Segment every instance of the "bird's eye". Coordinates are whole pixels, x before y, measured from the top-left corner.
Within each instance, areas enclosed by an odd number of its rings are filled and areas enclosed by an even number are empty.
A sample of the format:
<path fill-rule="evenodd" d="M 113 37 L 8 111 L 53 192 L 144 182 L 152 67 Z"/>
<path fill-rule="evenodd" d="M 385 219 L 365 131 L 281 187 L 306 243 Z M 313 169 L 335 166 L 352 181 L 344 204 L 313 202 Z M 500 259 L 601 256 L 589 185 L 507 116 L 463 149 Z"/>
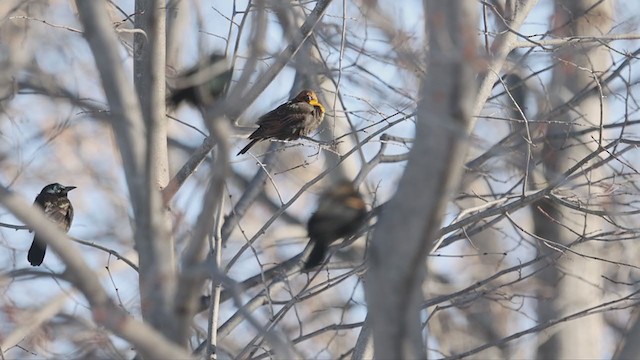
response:
<path fill-rule="evenodd" d="M 312 100 L 312 96 L 308 94 L 304 96 L 306 97 L 305 98 L 307 102 L 310 102 Z"/>

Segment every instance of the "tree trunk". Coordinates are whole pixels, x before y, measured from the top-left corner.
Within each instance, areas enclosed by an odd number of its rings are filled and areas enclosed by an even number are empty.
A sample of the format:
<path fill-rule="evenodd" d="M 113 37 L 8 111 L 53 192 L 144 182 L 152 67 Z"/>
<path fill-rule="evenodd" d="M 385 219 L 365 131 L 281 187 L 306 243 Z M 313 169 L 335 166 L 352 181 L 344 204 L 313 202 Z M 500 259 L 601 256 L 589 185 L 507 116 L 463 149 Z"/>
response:
<path fill-rule="evenodd" d="M 538 316 L 541 323 L 560 318 L 601 302 L 603 298 L 601 287 L 602 263 L 572 253 L 597 256 L 600 251 L 600 245 L 589 238 L 602 230 L 604 225 L 600 217 L 568 208 L 551 199 L 545 199 L 534 207 L 535 233 L 544 240 L 571 247 L 572 252 L 540 242 L 540 248 L 543 253 L 551 253 L 557 261 L 549 262 L 540 274 L 540 279 L 543 285 L 539 295 Z M 598 148 L 598 139 L 592 140 L 590 135 L 571 137 L 565 136 L 577 123 L 598 126 L 606 122 L 606 105 L 599 96 L 589 96 L 558 118 L 548 128 L 547 137 L 542 154 L 546 180 L 551 182 L 580 160 Z M 606 48 L 597 43 L 582 45 L 568 46 L 553 54 L 559 59 L 554 71 L 549 97 L 557 102 L 551 105 L 557 107 L 582 90 L 595 86 L 599 75 L 610 67 L 610 56 Z M 540 334 L 549 338 L 540 338 L 537 359 L 598 358 L 602 353 L 604 323 L 600 313 L 559 325 L 552 332 Z M 554 18 L 552 25 L 555 34 L 560 37 L 581 36 L 595 36 L 608 33 L 611 29 L 612 1 L 580 0 L 556 1 Z M 592 170 L 589 175 L 563 184 L 556 192 L 560 198 L 567 189 L 571 192 L 573 200 L 585 205 L 592 202 L 594 188 L 587 186 L 576 187 L 578 183 L 600 178 L 598 170 Z"/>
<path fill-rule="evenodd" d="M 137 0 L 135 7 L 136 11 L 135 22 L 136 27 L 144 31 L 144 35 L 137 33 L 134 37 L 134 81 L 144 117 L 146 132 L 146 151 L 142 178 L 137 181 L 144 181 L 139 188 L 144 203 L 136 214 L 135 241 L 139 257 L 140 268 L 139 272 L 142 315 L 146 321 L 176 343 L 186 345 L 187 334 L 177 331 L 173 303 L 176 285 L 176 269 L 173 242 L 167 226 L 170 222 L 163 206 L 160 191 L 169 182 L 168 169 L 167 134 L 165 111 L 165 56 L 166 52 L 165 17 L 166 9 L 163 1 L 155 0 Z"/>
<path fill-rule="evenodd" d="M 403 359 L 424 358 L 425 354 L 420 319 L 420 310 L 422 299 L 422 284 L 426 274 L 425 261 L 435 235 L 440 228 L 444 210 L 453 192 L 457 190 L 467 146 L 467 130 L 471 117 L 471 109 L 477 89 L 468 85 L 474 83 L 475 40 L 475 3 L 462 0 L 445 2 L 434 0 L 425 2 L 429 39 L 428 70 L 421 87 L 421 100 L 418 104 L 416 127 L 416 140 L 410 154 L 406 169 L 398 185 L 398 190 L 380 217 L 373 236 L 365 289 L 373 330 L 375 357 L 381 359 Z"/>

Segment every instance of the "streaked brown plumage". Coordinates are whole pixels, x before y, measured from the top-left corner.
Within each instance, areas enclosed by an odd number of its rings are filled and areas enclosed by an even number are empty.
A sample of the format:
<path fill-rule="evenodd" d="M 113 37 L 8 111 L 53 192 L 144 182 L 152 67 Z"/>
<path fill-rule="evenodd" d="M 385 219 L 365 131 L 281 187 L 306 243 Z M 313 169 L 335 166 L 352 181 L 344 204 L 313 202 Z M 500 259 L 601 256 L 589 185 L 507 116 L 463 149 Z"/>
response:
<path fill-rule="evenodd" d="M 367 212 L 365 203 L 361 195 L 349 180 L 342 180 L 328 189 L 321 195 L 317 210 L 309 219 L 307 227 L 310 241 L 314 246 L 310 254 L 305 263 L 303 270 L 308 270 L 321 264 L 325 257 L 330 244 L 341 238 L 350 236 L 360 229 L 367 217 Z"/>
<path fill-rule="evenodd" d="M 76 188 L 75 186 L 64 186 L 56 183 L 45 186 L 35 200 L 34 204 L 42 208 L 46 216 L 52 221 L 57 224 L 66 232 L 69 230 L 74 214 L 73 207 L 67 196 L 68 192 Z M 46 243 L 38 239 L 37 233 L 28 252 L 28 260 L 32 266 L 41 266 L 46 252 Z"/>
<path fill-rule="evenodd" d="M 303 136 L 308 136 L 311 132 L 315 131 L 324 119 L 325 110 L 323 105 L 319 103 L 315 92 L 310 90 L 303 90 L 294 98 L 279 106 L 275 109 L 261 116 L 256 123 L 260 126 L 249 137 L 251 142 L 236 154 L 238 155 L 244 154 L 254 145 L 259 141 L 273 138 L 281 140 L 295 140 Z"/>

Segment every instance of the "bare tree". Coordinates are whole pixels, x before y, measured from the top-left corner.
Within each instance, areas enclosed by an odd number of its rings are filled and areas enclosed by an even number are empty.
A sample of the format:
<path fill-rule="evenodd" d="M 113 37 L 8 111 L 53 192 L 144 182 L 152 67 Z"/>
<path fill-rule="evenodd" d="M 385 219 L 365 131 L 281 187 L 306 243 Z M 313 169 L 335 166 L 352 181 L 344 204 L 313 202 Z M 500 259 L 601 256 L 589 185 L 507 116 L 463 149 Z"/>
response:
<path fill-rule="evenodd" d="M 1 355 L 12 358 L 380 358 L 630 358 L 637 343 L 638 213 L 637 99 L 638 18 L 630 1 L 588 0 L 424 1 L 421 8 L 415 2 L 238 0 L 231 1 L 129 0 L 57 2 L 6 0 L 0 3 L 0 187 L 3 276 Z M 322 266 L 305 273 L 300 268 L 309 251 L 306 225 L 323 191 L 342 178 L 352 180 L 366 200 L 369 216 L 357 233 L 333 244 Z M 258 117 L 308 88 L 316 92 L 326 112 L 323 125 L 308 139 L 261 142 L 241 157 L 233 155 L 246 144 Z M 55 182 L 79 187 L 68 195 L 77 213 L 67 236 L 30 204 L 43 186 Z M 166 107 L 165 98 L 181 86 L 209 84 L 227 70 L 233 75 L 217 94 L 175 107 Z M 34 235 L 34 230 L 51 248 L 41 267 L 30 267 L 25 254 Z M 203 71 L 182 77 L 194 65 Z M 207 65 L 213 54 L 225 60 Z"/>
<path fill-rule="evenodd" d="M 583 176 L 565 182 L 555 197 L 544 199 L 535 204 L 534 219 L 534 230 L 540 241 L 539 246 L 541 254 L 549 255 L 551 266 L 547 266 L 539 275 L 542 284 L 538 309 L 538 318 L 545 322 L 568 315 L 577 309 L 591 307 L 608 298 L 602 290 L 603 263 L 591 261 L 587 256 L 599 256 L 604 249 L 597 241 L 606 224 L 599 215 L 573 209 L 566 203 L 581 204 L 587 207 L 598 206 L 607 197 L 599 189 L 606 175 L 601 168 L 594 168 Z M 556 181 L 568 169 L 603 146 L 605 141 L 602 133 L 577 136 L 571 134 L 578 124 L 599 128 L 608 122 L 608 107 L 603 97 L 607 90 L 603 89 L 602 76 L 611 66 L 609 50 L 598 44 L 583 44 L 559 49 L 557 53 L 558 63 L 554 68 L 552 81 L 549 88 L 551 93 L 556 94 L 549 105 L 556 108 L 586 89 L 595 89 L 556 117 L 557 121 L 549 125 L 541 154 L 546 184 Z M 594 315 L 562 325 L 546 340 L 544 336 L 538 349 L 538 358 L 588 358 L 602 352 L 603 316 Z M 559 37 L 596 37 L 608 34 L 612 27 L 612 1 L 556 1 L 551 33 Z M 571 252 L 561 257 L 557 257 L 563 246 L 571 246 Z M 586 168 L 598 163 L 601 159 L 597 157 L 581 165 Z M 559 250 L 554 247 L 554 242 L 562 246 Z M 571 192 L 570 196 L 565 192 L 565 188 Z"/>

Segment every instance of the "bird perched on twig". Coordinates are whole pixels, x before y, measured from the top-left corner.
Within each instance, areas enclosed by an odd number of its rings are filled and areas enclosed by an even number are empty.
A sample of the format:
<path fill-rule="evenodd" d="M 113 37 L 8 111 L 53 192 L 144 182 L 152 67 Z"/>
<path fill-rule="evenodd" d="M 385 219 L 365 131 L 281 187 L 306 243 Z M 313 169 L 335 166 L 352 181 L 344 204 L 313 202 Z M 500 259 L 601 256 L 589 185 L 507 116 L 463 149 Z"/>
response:
<path fill-rule="evenodd" d="M 311 132 L 315 131 L 324 119 L 325 109 L 323 105 L 319 102 L 315 92 L 310 90 L 303 90 L 294 98 L 279 106 L 275 109 L 261 116 L 256 123 L 260 126 L 249 137 L 251 142 L 236 154 L 238 155 L 244 154 L 254 145 L 259 141 L 274 138 L 280 140 L 294 140 L 308 136 Z"/>
<path fill-rule="evenodd" d="M 175 82 L 175 86 L 167 99 L 167 103 L 170 107 L 175 108 L 183 102 L 187 102 L 197 107 L 203 107 L 211 104 L 225 93 L 232 76 L 232 69 L 228 66 L 225 56 L 215 53 L 208 57 L 176 77 Z"/>
<path fill-rule="evenodd" d="M 367 217 L 367 212 L 365 203 L 362 196 L 349 180 L 343 180 L 328 189 L 321 195 L 317 210 L 311 217 L 308 222 L 307 228 L 310 241 L 314 246 L 302 269 L 305 271 L 320 265 L 323 261 L 330 244 L 339 239 L 353 235 L 364 223 Z"/>
<path fill-rule="evenodd" d="M 67 196 L 68 192 L 76 188 L 75 186 L 64 186 L 58 183 L 54 183 L 45 186 L 35 200 L 34 204 L 42 208 L 46 216 L 66 232 L 69 230 L 74 214 L 73 207 Z M 36 233 L 28 253 L 28 260 L 32 266 L 41 266 L 46 252 L 47 244 L 39 239 Z"/>

